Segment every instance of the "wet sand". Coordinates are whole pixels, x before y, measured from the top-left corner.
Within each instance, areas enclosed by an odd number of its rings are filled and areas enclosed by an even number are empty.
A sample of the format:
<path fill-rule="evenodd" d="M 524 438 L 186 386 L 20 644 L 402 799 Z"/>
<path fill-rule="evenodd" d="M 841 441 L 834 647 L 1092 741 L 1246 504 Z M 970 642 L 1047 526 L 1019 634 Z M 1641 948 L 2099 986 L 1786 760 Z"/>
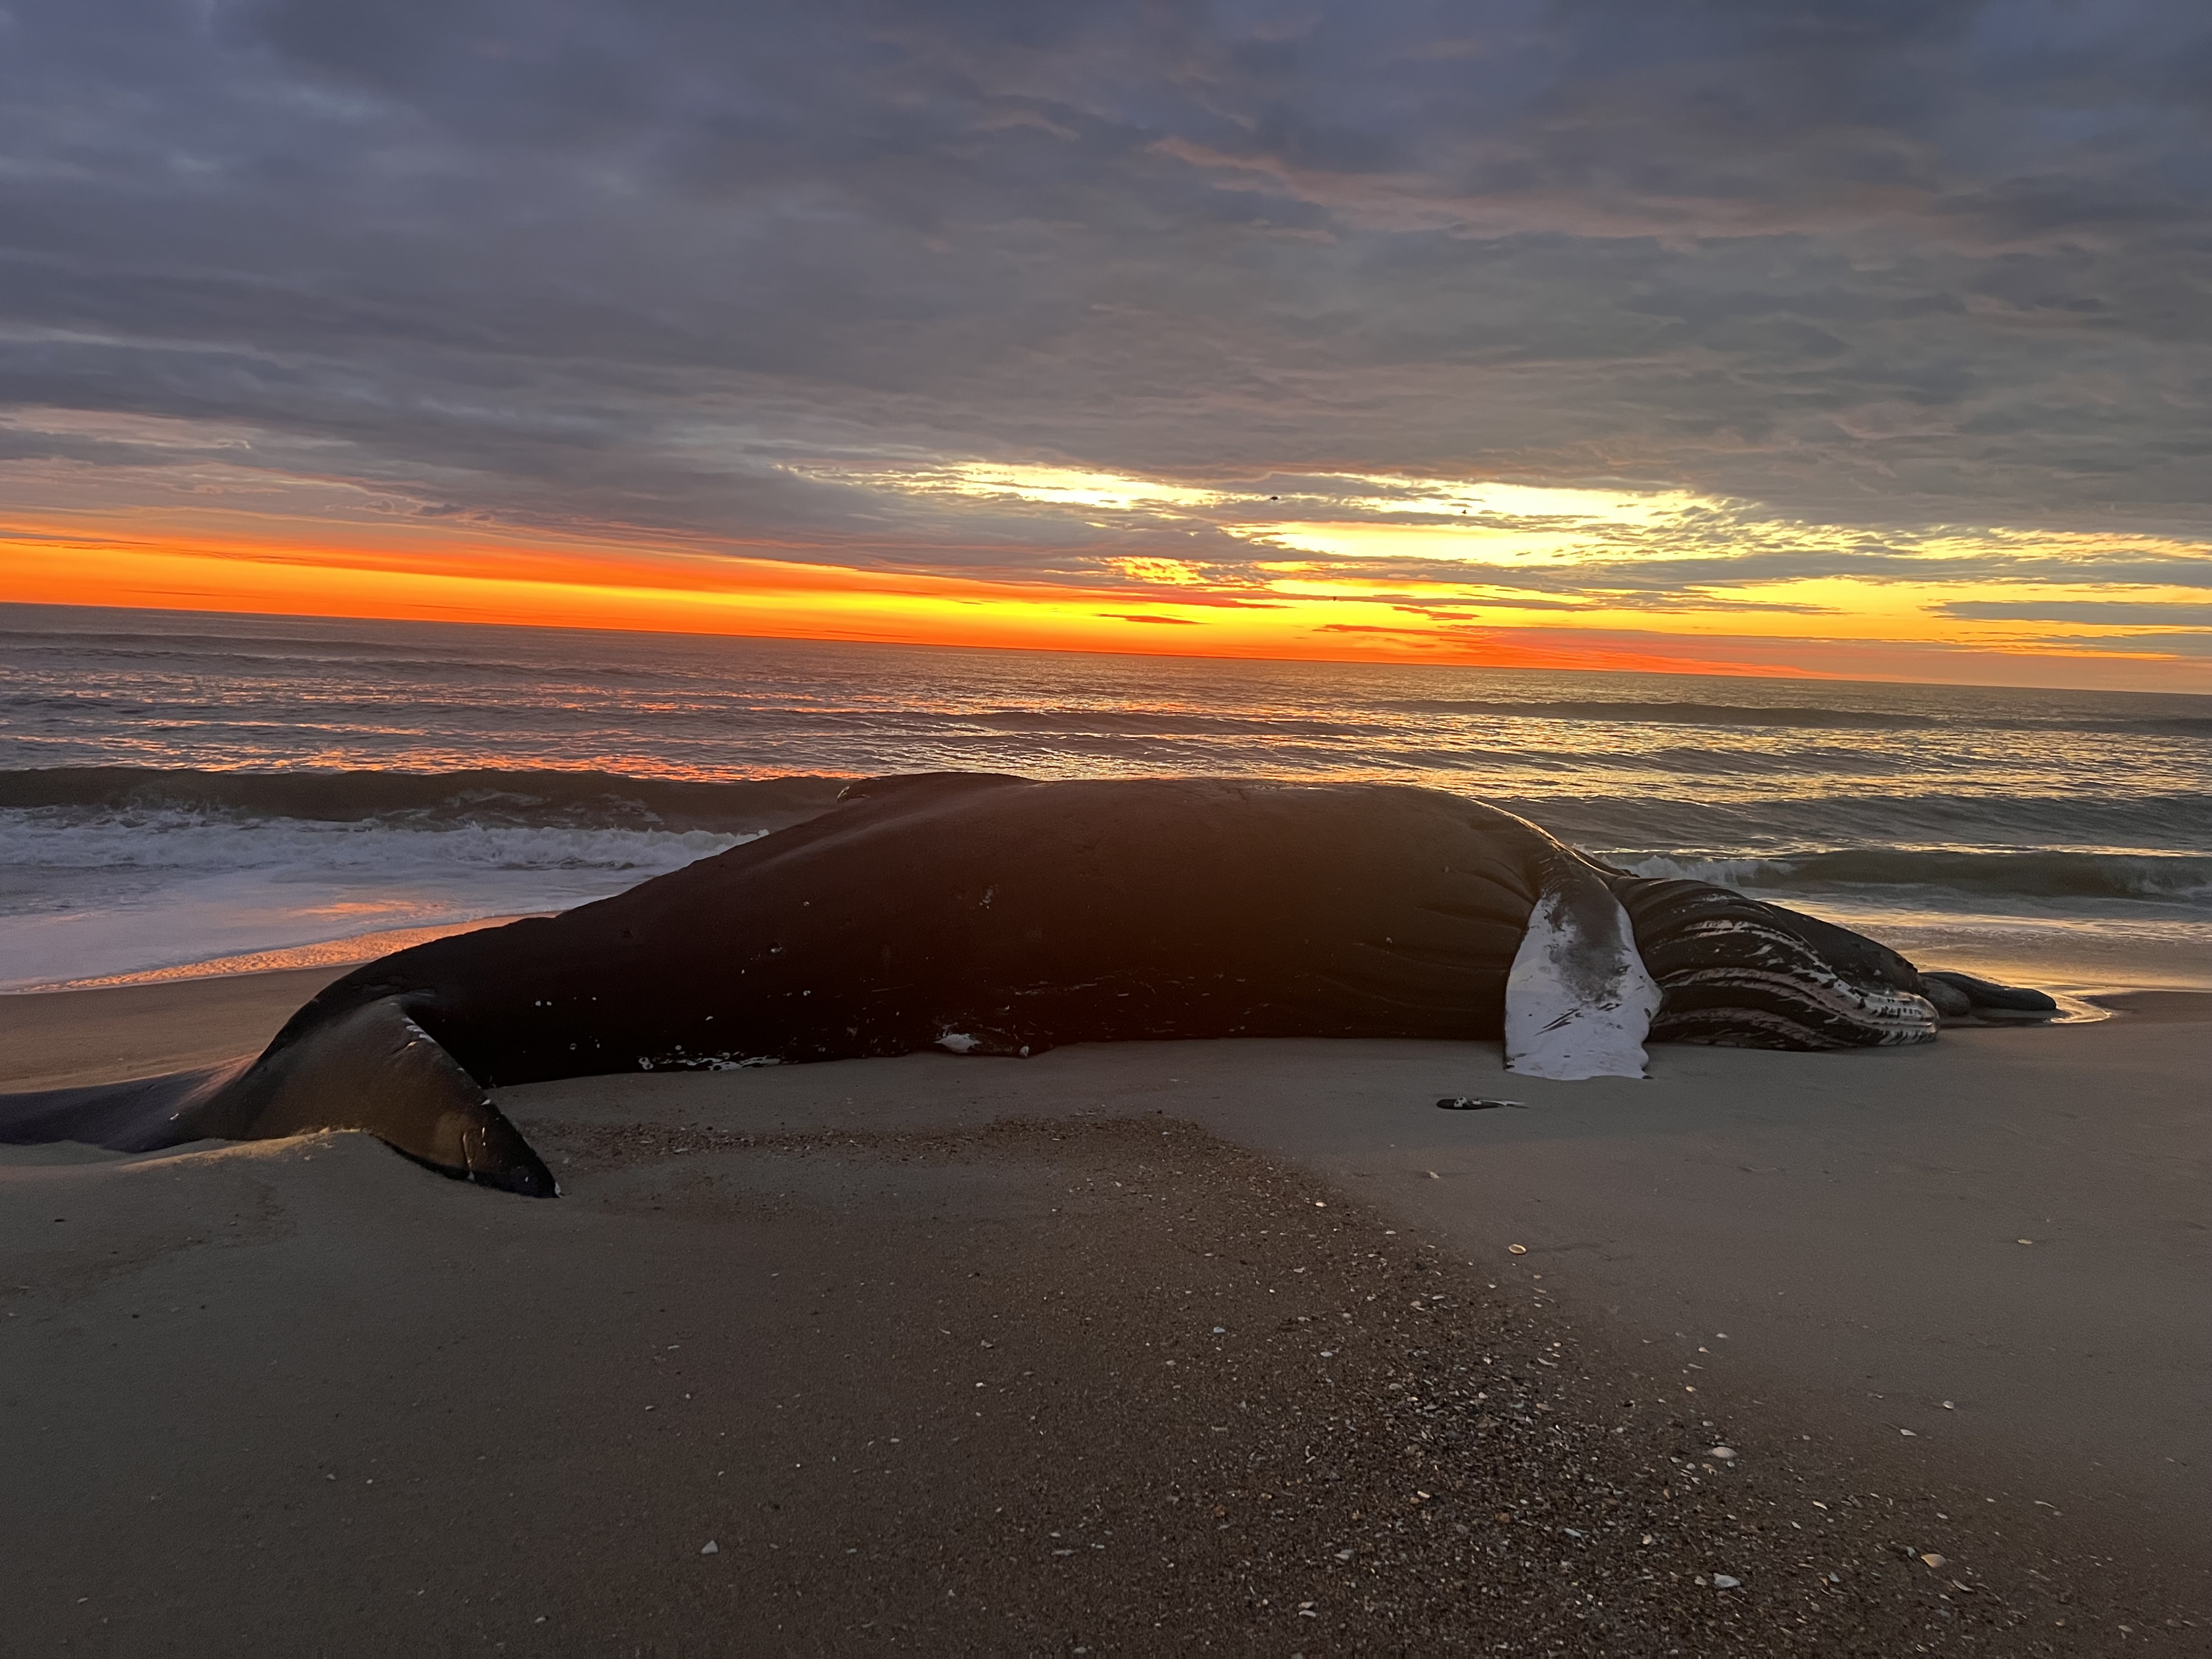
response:
<path fill-rule="evenodd" d="M 0 1376 L 25 1455 L 0 1498 L 14 1639 L 35 1652 L 944 1652 L 2094 1653 L 2203 1650 L 2204 1090 L 2212 1023 L 2172 1006 L 2089 1028 L 1951 1032 L 1929 1050 L 1821 1057 L 1656 1049 L 1653 1082 L 1541 1085 L 1502 1074 L 1493 1046 L 1379 1043 L 1138 1044 L 1065 1050 L 1024 1062 L 943 1057 L 545 1085 L 501 1096 L 564 1182 L 563 1200 L 533 1203 L 437 1180 L 358 1136 L 118 1159 L 76 1149 L 14 1149 L 0 1166 Z M 0 1000 L 10 1084 L 33 1087 L 253 1048 L 313 985 L 265 976 Z M 1438 1094 L 1502 1095 L 1525 1109 L 1439 1112 Z"/>
<path fill-rule="evenodd" d="M 0 996 L 0 1091 L 33 1090 L 161 1073 L 212 1064 L 261 1048 L 299 1006 L 349 969 L 332 967 L 162 982 L 120 988 Z"/>

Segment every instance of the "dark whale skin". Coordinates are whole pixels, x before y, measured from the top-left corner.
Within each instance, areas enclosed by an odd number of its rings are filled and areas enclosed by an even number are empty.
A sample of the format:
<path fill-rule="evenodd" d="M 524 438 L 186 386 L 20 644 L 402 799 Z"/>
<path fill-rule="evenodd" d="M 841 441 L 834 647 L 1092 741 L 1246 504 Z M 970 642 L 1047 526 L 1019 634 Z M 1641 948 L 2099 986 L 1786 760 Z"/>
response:
<path fill-rule="evenodd" d="M 487 1087 L 596 1073 L 899 1054 L 940 1045 L 969 1053 L 1034 1054 L 1060 1043 L 1142 1037 L 1304 1036 L 1495 1037 L 1501 1029 L 1504 981 L 1536 895 L 1537 866 L 1557 843 L 1513 815 L 1437 792 L 1390 786 L 1303 786 L 1198 779 L 1035 782 L 988 775 L 933 775 L 865 784 L 833 812 L 567 914 L 437 940 L 363 966 L 303 1006 L 270 1052 L 360 1004 L 391 997 Z"/>

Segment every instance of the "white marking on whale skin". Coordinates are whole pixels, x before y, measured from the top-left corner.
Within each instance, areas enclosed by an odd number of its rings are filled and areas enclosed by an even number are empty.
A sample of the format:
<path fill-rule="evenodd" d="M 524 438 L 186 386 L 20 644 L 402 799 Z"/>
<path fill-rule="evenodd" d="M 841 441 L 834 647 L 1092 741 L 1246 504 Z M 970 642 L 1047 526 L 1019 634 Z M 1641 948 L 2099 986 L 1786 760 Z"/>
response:
<path fill-rule="evenodd" d="M 1547 877 L 1508 975 L 1504 1011 L 1505 1068 L 1517 1074 L 1562 1080 L 1645 1076 L 1644 1040 L 1661 1005 L 1661 992 L 1641 960 L 1629 917 L 1619 901 L 1595 874 L 1555 868 Z"/>
<path fill-rule="evenodd" d="M 955 1054 L 964 1054 L 971 1052 L 980 1046 L 981 1039 L 971 1035 L 947 1030 L 936 1040 L 936 1044 Z"/>

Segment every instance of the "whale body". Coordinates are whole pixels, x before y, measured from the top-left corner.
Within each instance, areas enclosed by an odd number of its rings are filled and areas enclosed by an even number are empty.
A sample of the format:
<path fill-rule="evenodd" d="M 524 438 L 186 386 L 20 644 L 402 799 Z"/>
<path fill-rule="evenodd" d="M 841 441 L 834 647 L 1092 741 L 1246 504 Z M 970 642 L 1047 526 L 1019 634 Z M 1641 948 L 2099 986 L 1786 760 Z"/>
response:
<path fill-rule="evenodd" d="M 365 1129 L 433 1169 L 520 1193 L 551 1194 L 553 1177 L 486 1091 L 582 1075 L 795 1063 L 917 1052 L 1024 1057 L 1066 1043 L 1138 1039 L 1317 1036 L 1504 1039 L 1509 1069 L 1554 1079 L 1642 1074 L 1649 1040 L 1810 1050 L 1927 1042 L 1975 986 L 2031 1008 L 2051 999 L 1957 975 L 1926 976 L 1899 953 L 1850 930 L 1702 882 L 1641 878 L 1589 858 L 1512 813 L 1443 792 L 1397 786 L 1206 779 L 1036 781 L 995 774 L 933 774 L 860 782 L 825 814 L 572 911 L 439 939 L 363 964 L 303 1006 L 262 1054 L 215 1068 L 94 1087 L 0 1097 L 0 1141 L 76 1139 L 123 1151 L 331 1128 Z"/>

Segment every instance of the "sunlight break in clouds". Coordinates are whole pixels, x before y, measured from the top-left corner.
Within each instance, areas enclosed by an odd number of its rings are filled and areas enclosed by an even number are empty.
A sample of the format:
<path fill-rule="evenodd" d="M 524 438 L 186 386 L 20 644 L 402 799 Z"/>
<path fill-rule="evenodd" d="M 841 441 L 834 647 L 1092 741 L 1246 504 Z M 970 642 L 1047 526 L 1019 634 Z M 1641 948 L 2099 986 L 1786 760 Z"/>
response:
<path fill-rule="evenodd" d="M 1211 543 L 1211 557 L 1105 556 L 1103 568 L 1152 592 L 1154 605 L 1317 602 L 1389 609 L 1388 622 L 1333 615 L 1314 630 L 1336 638 L 1368 632 L 1394 649 L 1471 643 L 1502 627 L 1799 641 L 1801 648 L 1847 641 L 2014 653 L 2051 644 L 2079 660 L 2172 649 L 2176 632 L 2205 624 L 2185 582 L 2204 550 L 2160 538 L 1955 530 L 1871 538 L 1852 527 L 1789 521 L 1750 502 L 1658 488 L 1567 486 L 1372 474 L 1268 474 L 1262 482 L 1194 482 L 1030 464 L 958 461 L 931 465 L 814 467 L 812 476 L 891 498 L 942 501 L 966 498 L 1025 512 L 1021 523 L 1034 535 L 1051 526 Z M 2117 556 L 2137 560 L 2131 584 L 2087 580 Z"/>
<path fill-rule="evenodd" d="M 954 495 L 988 499 L 999 498 L 1103 509 L 1192 508 L 1216 506 L 1224 499 L 1218 492 L 1188 489 L 1154 480 L 1048 466 L 968 462 L 938 470 L 878 477 L 872 482 L 918 490 L 940 489 Z"/>

